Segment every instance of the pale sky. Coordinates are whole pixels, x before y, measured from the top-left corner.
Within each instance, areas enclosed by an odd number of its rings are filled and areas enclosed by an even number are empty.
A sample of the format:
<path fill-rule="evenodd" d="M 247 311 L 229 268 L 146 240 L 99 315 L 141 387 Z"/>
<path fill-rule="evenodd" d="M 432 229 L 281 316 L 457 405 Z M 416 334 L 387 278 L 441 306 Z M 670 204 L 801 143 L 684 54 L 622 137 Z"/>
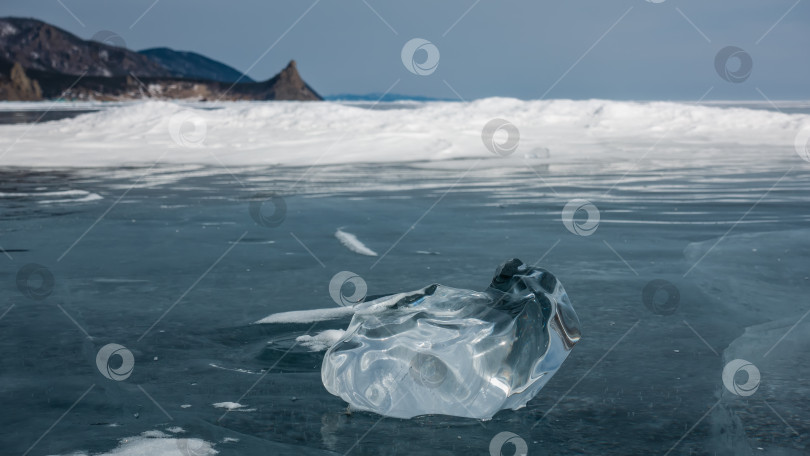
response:
<path fill-rule="evenodd" d="M 705 99 L 762 100 L 810 99 L 810 0 L 573 0 L 554 2 L 531 0 L 431 0 L 390 1 L 382 0 L 232 0 L 121 0 L 2 0 L 0 16 L 36 17 L 88 39 L 100 31 L 111 31 L 121 36 L 131 50 L 162 46 L 198 52 L 228 64 L 258 80 L 267 79 L 295 58 L 304 79 L 322 95 L 382 93 L 390 88 L 392 93 L 432 97 L 472 99 L 495 96 L 523 98 L 576 98 L 696 100 L 708 93 Z M 438 66 L 428 75 L 409 73 L 400 56 L 404 45 L 415 37 L 431 42 L 439 52 Z M 726 46 L 738 46 L 753 62 L 749 77 L 737 83 L 724 80 L 716 70 L 715 57 Z M 733 74 L 741 62 L 733 57 L 727 67 Z M 417 62 L 426 57 L 425 51 L 418 51 Z"/>

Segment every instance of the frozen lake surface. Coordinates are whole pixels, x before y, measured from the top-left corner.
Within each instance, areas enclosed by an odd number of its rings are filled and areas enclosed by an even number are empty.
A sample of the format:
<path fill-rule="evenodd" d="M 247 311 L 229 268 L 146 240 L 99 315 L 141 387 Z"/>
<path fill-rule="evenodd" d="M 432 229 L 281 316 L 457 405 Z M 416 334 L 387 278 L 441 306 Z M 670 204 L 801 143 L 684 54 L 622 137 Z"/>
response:
<path fill-rule="evenodd" d="M 810 445 L 810 318 L 804 318 L 810 310 L 810 165 L 795 153 L 790 138 L 772 147 L 694 145 L 687 160 L 672 152 L 690 148 L 689 144 L 670 145 L 640 160 L 625 150 L 617 160 L 557 159 L 534 155 L 505 159 L 487 153 L 436 162 L 294 166 L 234 166 L 167 164 L 114 167 L 5 168 L 0 179 L 0 236 L 3 306 L 0 310 L 0 388 L 3 397 L 0 442 L 4 454 L 222 454 L 488 454 L 493 437 L 509 431 L 525 441 L 530 454 L 806 454 Z M 253 324 L 274 313 L 339 307 L 330 295 L 329 282 L 337 272 L 352 271 L 365 281 L 370 296 L 414 290 L 433 283 L 480 290 L 500 263 L 513 256 L 552 271 L 566 288 L 582 324 L 582 339 L 547 386 L 524 409 L 502 411 L 489 421 L 439 416 L 396 419 L 352 410 L 325 390 L 319 377 L 323 353 L 318 344 L 297 342 L 298 337 L 346 328 L 349 317 Z M 723 368 L 734 359 L 746 359 L 762 374 L 752 395 L 734 394 L 723 382 Z M 587 236 L 575 234 L 584 221 L 583 210 L 567 228 L 560 214 L 572 199 L 587 199 L 600 213 L 599 225 Z M 119 344 L 132 354 L 133 369 L 100 370 L 97 355 L 107 344 Z M 654 279 L 671 283 L 653 294 L 645 305 L 643 291 Z M 335 237 L 337 230 L 354 235 L 356 242 Z M 45 266 L 35 274 L 28 264 Z M 737 375 L 731 385 L 747 383 Z"/>

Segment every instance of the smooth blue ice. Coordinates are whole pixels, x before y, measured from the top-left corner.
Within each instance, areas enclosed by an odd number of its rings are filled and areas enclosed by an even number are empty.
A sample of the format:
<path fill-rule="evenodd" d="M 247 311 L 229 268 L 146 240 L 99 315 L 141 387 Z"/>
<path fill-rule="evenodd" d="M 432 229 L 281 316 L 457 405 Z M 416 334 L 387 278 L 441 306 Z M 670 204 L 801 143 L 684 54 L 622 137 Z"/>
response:
<path fill-rule="evenodd" d="M 326 352 L 321 372 L 323 384 L 329 392 L 342 398 L 355 408 L 404 419 L 431 413 L 483 419 L 489 419 L 501 409 L 519 409 L 537 394 L 558 369 L 580 337 L 579 320 L 561 283 L 549 271 L 524 265 L 520 260 L 512 259 L 498 267 L 490 287 L 481 292 L 452 288 L 435 284 L 418 291 L 385 297 L 357 305 L 355 314 L 344 336 Z"/>

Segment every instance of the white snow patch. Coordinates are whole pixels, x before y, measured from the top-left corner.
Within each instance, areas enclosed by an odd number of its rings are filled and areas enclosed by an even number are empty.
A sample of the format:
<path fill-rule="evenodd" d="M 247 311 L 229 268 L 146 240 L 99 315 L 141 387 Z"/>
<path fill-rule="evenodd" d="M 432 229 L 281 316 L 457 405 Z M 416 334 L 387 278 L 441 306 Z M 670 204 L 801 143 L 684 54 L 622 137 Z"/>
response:
<path fill-rule="evenodd" d="M 117 448 L 105 453 L 95 453 L 91 456 L 185 456 L 189 454 L 193 454 L 197 456 L 206 456 L 218 454 L 218 451 L 214 450 L 212 444 L 203 440 L 194 438 L 188 439 L 183 439 L 160 437 L 151 437 L 142 435 L 140 436 L 121 439 Z M 90 456 L 87 452 L 74 452 L 67 456 Z"/>
<path fill-rule="evenodd" d="M 245 373 L 258 375 L 261 373 L 239 368 L 230 368 L 217 365 L 213 363 L 209 363 L 209 366 L 220 369 L 241 373 Z"/>
<path fill-rule="evenodd" d="M 345 330 L 335 329 L 329 329 L 331 330 L 326 330 L 319 333 L 314 336 L 307 335 L 303 335 L 296 338 L 297 342 L 315 352 L 327 350 L 341 339 L 345 333 Z"/>
<path fill-rule="evenodd" d="M 374 300 L 360 303 L 354 306 L 330 308 L 316 309 L 301 311 L 291 311 L 272 314 L 254 323 L 255 324 L 282 323 L 310 323 L 348 317 L 358 313 L 366 315 L 377 313 L 390 307 L 410 293 L 399 293 Z"/>
<path fill-rule="evenodd" d="M 16 197 L 20 197 L 59 196 L 85 196 L 91 193 L 83 190 L 75 189 L 70 190 L 55 191 L 33 192 L 0 192 L 0 197 L 11 198 Z"/>
<path fill-rule="evenodd" d="M 218 408 L 224 408 L 230 410 L 241 408 L 246 406 L 235 402 L 219 402 L 221 403 L 217 403 L 211 404 L 215 407 Z"/>
<path fill-rule="evenodd" d="M 85 196 L 79 198 L 71 199 L 65 199 L 43 200 L 37 202 L 40 204 L 50 204 L 73 203 L 80 203 L 85 202 L 96 201 L 104 198 L 99 195 L 94 193 L 90 193 Z"/>
<path fill-rule="evenodd" d="M 348 317 L 354 314 L 354 309 L 351 307 L 339 307 L 335 308 L 331 308 L 284 312 L 272 314 L 262 319 L 255 322 L 255 324 L 284 323 L 310 323 L 320 321 L 332 320 L 334 319 Z"/>
<path fill-rule="evenodd" d="M 182 433 L 186 432 L 182 427 L 174 426 L 176 427 L 167 428 L 166 431 L 169 432 L 176 434 L 178 433 Z"/>
<path fill-rule="evenodd" d="M 355 313 L 363 315 L 370 315 L 381 312 L 394 305 L 399 301 L 413 292 L 408 292 L 404 293 L 400 293 L 388 296 L 371 301 L 363 302 L 356 305 L 353 307 Z"/>
<path fill-rule="evenodd" d="M 98 194 L 78 189 L 71 190 L 30 192 L 0 192 L 0 198 L 46 198 L 37 200 L 36 203 L 43 204 L 78 203 L 100 200 L 104 198 Z"/>
<path fill-rule="evenodd" d="M 3 21 L 4 22 L 0 22 L 0 36 L 4 37 L 12 35 L 18 33 L 18 29 L 15 27 L 10 23 Z"/>
<path fill-rule="evenodd" d="M 338 229 L 335 234 L 335 236 L 344 246 L 350 250 L 361 255 L 372 256 L 376 257 L 378 254 L 369 248 L 363 243 L 353 234 Z"/>
<path fill-rule="evenodd" d="M 254 408 L 249 409 L 243 408 L 248 406 L 234 402 L 221 402 L 212 404 L 215 408 L 222 408 L 226 409 L 230 411 L 243 412 L 251 412 L 257 410 Z"/>

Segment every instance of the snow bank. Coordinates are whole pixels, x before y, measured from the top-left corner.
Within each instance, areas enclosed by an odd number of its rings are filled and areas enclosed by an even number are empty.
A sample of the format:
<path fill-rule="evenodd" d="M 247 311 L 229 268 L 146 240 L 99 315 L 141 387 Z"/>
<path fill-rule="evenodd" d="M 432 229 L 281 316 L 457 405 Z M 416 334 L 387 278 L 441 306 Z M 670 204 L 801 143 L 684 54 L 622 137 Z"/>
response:
<path fill-rule="evenodd" d="M 798 131 L 810 127 L 809 115 L 669 102 L 629 102 L 594 100 L 558 100 L 524 101 L 497 97 L 464 103 L 448 102 L 388 104 L 384 110 L 372 110 L 356 105 L 333 102 L 237 102 L 220 104 L 221 110 L 198 104 L 193 105 L 156 101 L 129 103 L 69 119 L 33 125 L 0 125 L 0 161 L 5 166 L 47 167 L 66 166 L 94 167 L 160 163 L 227 165 L 300 165 L 375 162 L 432 161 L 465 158 L 498 158 L 484 147 L 481 137 L 482 127 L 493 118 L 503 118 L 514 124 L 520 132 L 520 144 L 516 153 L 499 163 L 515 162 L 537 150 L 550 150 L 550 160 L 611 160 L 634 157 L 654 145 L 662 150 L 668 147 L 673 158 L 684 159 L 681 152 L 695 155 L 760 152 L 763 145 L 792 149 Z M 727 147 L 697 147 L 703 145 Z"/>

